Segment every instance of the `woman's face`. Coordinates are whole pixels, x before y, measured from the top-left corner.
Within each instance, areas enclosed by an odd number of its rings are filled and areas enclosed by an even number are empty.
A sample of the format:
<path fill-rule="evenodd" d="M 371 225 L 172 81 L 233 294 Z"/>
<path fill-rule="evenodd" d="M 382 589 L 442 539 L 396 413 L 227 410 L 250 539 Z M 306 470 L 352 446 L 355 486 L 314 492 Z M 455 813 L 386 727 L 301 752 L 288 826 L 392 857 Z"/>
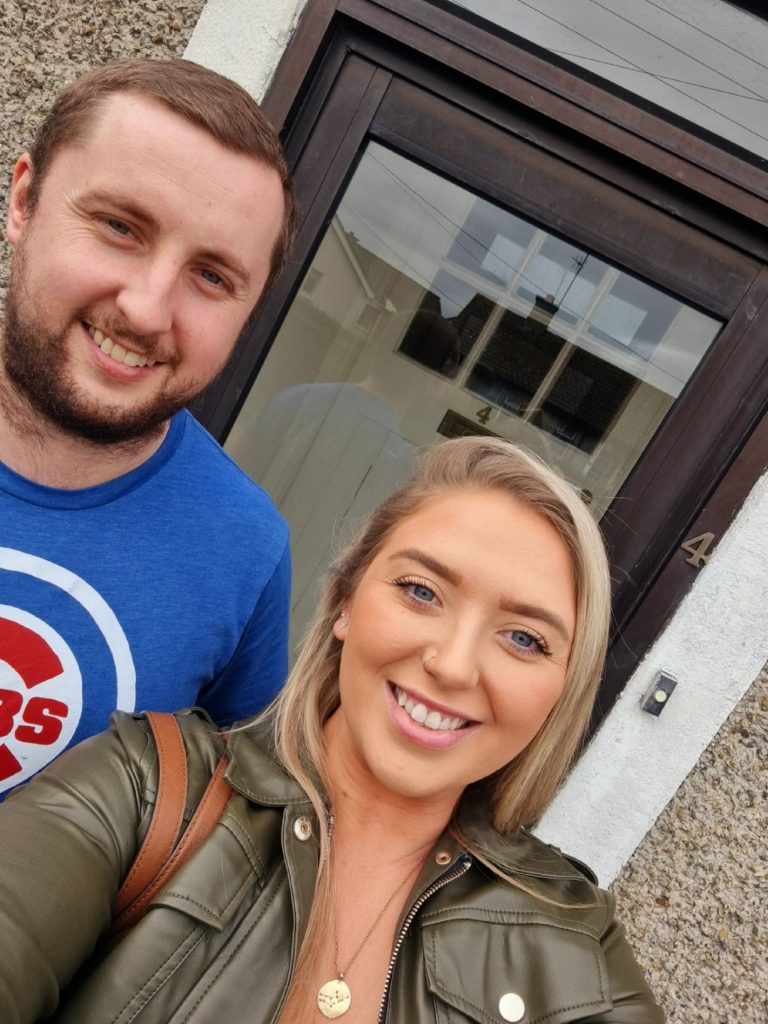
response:
<path fill-rule="evenodd" d="M 494 490 L 450 491 L 426 503 L 389 534 L 333 628 L 343 645 L 340 664 L 340 707 L 329 723 L 328 740 L 369 786 L 407 797 L 443 801 L 450 809 L 466 786 L 507 764 L 532 740 L 562 693 L 575 624 L 575 590 L 569 555 L 557 532 L 541 515 L 506 494 Z"/>

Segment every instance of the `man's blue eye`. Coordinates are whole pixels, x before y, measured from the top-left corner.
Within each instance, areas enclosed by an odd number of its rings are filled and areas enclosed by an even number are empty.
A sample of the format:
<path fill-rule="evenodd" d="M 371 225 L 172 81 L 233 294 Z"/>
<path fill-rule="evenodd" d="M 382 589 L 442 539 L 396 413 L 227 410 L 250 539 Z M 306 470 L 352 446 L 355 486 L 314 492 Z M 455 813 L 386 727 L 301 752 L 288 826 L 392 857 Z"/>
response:
<path fill-rule="evenodd" d="M 209 269 L 203 269 L 200 275 L 209 283 L 215 285 L 220 285 L 223 280 L 217 273 Z"/>
<path fill-rule="evenodd" d="M 108 221 L 110 228 L 120 235 L 126 235 L 130 233 L 130 228 L 124 222 L 113 218 Z"/>

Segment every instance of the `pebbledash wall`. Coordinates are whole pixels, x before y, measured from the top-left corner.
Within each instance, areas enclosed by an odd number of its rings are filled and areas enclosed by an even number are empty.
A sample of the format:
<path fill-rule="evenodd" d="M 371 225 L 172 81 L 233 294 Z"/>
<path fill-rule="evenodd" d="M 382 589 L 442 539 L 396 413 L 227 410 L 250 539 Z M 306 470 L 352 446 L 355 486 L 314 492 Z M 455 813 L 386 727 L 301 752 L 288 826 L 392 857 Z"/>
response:
<path fill-rule="evenodd" d="M 539 826 L 539 834 L 593 865 L 604 884 L 612 883 L 630 937 L 671 1022 L 690 1024 L 764 1024 L 768 1016 L 768 956 L 766 818 L 768 800 L 768 631 L 768 477 L 758 483 L 675 614 L 635 672 L 624 693 Z M 131 55 L 189 57 L 235 78 L 258 98 L 262 97 L 298 22 L 306 0 L 210 0 L 106 2 L 7 2 L 0 13 L 0 66 L 4 96 L 0 141 L 9 168 L 60 85 L 94 64 Z M 675 675 L 680 683 L 664 714 L 657 720 L 639 710 L 639 700 L 660 668 Z M 714 39 L 724 18 L 750 18 L 719 0 L 696 0 L 699 23 L 709 16 Z M 691 13 L 691 0 L 666 0 L 651 7 L 681 16 Z M 742 20 L 744 41 L 767 26 Z M 538 0 L 540 10 L 563 10 L 563 2 Z M 624 0 L 613 0 L 593 7 L 630 10 Z M 0 285 L 8 271 L 7 249 L 0 267 Z"/>

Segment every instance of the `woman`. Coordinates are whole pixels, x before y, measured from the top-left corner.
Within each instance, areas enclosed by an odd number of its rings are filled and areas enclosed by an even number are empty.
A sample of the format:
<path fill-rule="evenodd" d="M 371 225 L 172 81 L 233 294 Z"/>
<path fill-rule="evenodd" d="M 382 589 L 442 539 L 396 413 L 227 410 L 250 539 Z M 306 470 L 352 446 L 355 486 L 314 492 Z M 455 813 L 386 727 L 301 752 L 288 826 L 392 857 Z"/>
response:
<path fill-rule="evenodd" d="M 522 830 L 540 815 L 568 768 L 589 717 L 604 657 L 609 611 L 608 571 L 599 532 L 579 498 L 555 473 L 505 441 L 466 438 L 443 443 L 429 453 L 413 479 L 379 508 L 333 568 L 301 655 L 279 701 L 260 721 L 230 734 L 228 778 L 235 792 L 212 835 L 157 896 L 145 918 L 121 939 L 98 939 L 110 922 L 115 894 L 136 853 L 156 795 L 156 756 L 144 719 L 118 714 L 111 731 L 73 750 L 0 808 L 0 1018 L 7 1024 L 36 1021 L 159 1024 L 319 1021 L 344 1015 L 351 1022 L 602 1022 L 652 1024 L 663 1019 L 626 944 L 609 895 L 597 889 L 589 872 Z M 197 713 L 180 715 L 189 761 L 189 807 L 194 807 L 220 756 L 223 741 Z"/>

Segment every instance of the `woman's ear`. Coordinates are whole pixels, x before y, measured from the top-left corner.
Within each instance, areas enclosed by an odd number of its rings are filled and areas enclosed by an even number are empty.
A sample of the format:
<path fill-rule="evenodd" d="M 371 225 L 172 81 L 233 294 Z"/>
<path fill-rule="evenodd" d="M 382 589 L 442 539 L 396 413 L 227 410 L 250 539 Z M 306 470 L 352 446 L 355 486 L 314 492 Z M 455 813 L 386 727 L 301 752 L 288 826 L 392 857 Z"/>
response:
<path fill-rule="evenodd" d="M 335 621 L 333 625 L 333 631 L 334 635 L 339 641 L 343 642 L 346 638 L 349 622 L 349 616 L 347 608 L 344 607 Z"/>
<path fill-rule="evenodd" d="M 17 161 L 13 170 L 6 228 L 6 235 L 9 243 L 15 247 L 20 239 L 27 218 L 28 206 L 28 195 L 33 176 L 33 168 L 30 153 L 24 153 Z"/>

